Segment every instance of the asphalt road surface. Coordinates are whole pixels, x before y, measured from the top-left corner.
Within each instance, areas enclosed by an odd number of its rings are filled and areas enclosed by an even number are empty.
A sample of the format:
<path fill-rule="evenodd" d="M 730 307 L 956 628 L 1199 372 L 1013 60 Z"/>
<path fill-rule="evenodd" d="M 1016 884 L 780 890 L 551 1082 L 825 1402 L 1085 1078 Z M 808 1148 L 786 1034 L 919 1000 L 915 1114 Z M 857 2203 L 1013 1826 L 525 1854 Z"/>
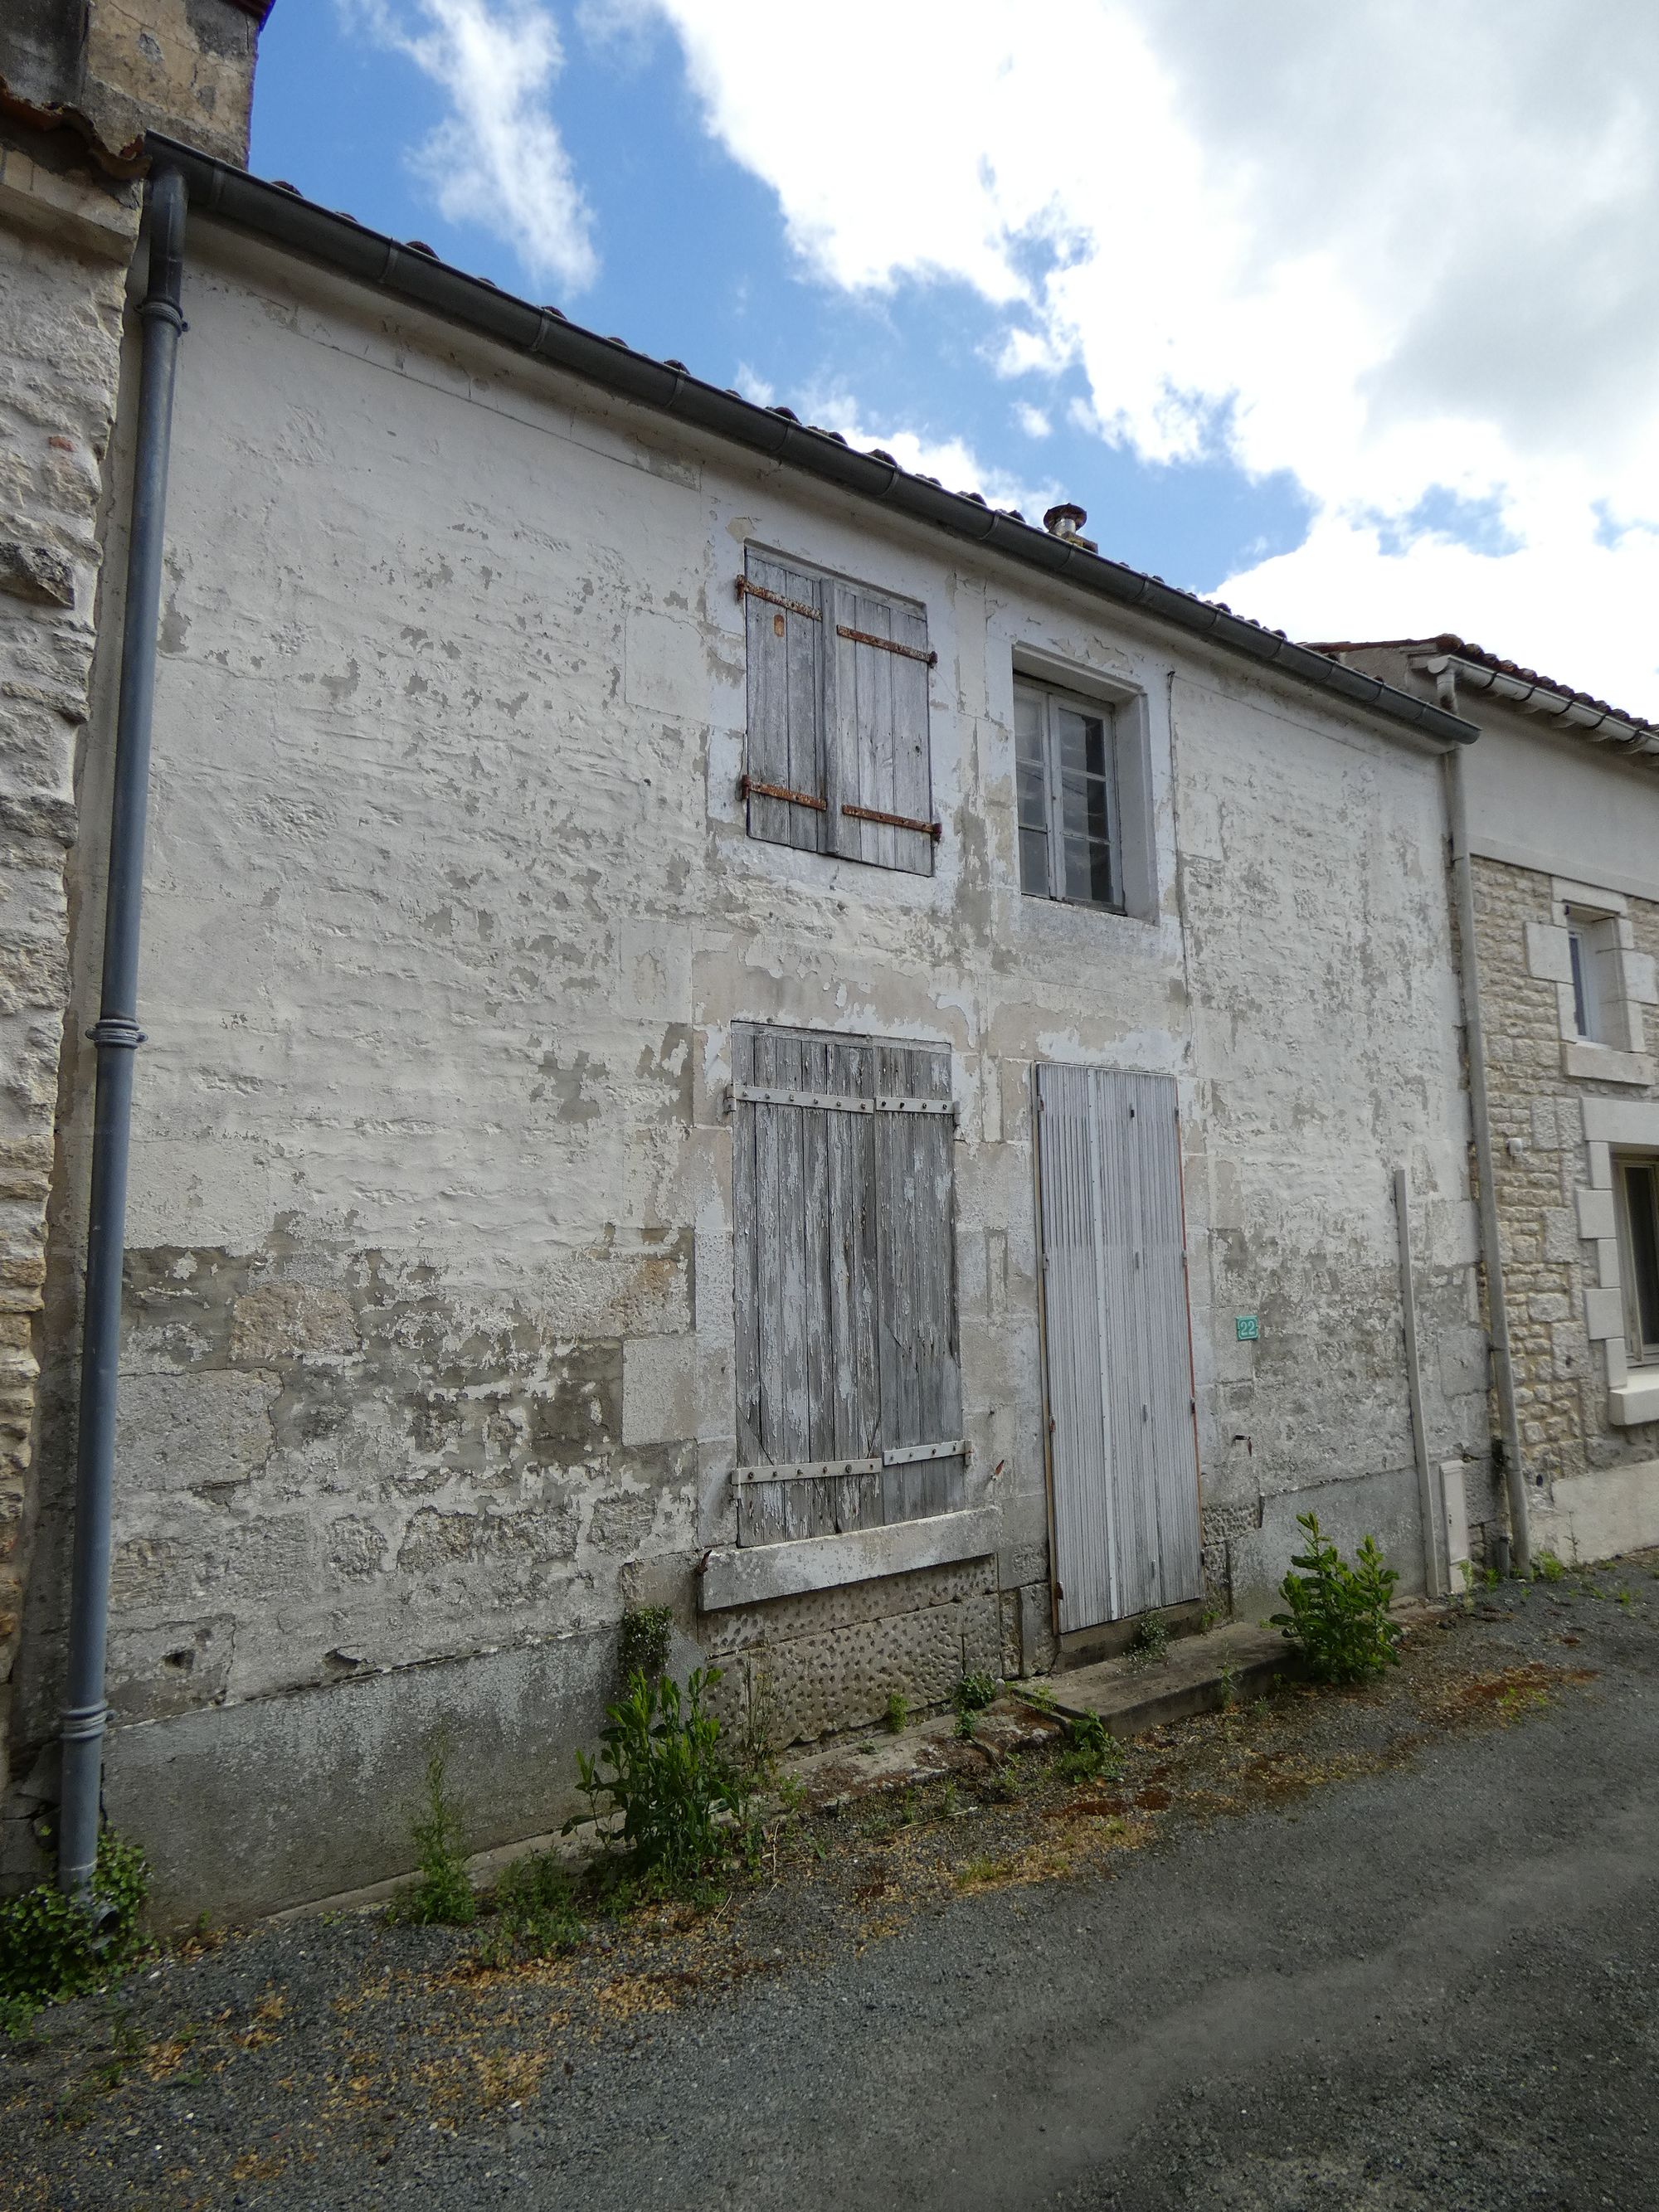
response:
<path fill-rule="evenodd" d="M 283 1989 L 282 2039 L 189 2081 L 155 2060 L 64 2122 L 49 2118 L 38 2071 L 0 2112 L 0 2141 L 16 2128 L 15 2203 L 33 2206 L 520 2207 L 532 2212 L 647 2212 L 647 2208 L 1659 2208 L 1659 1584 L 1650 1563 L 1510 1597 L 1436 1644 L 1464 1669 L 1553 1666 L 1562 1678 L 1547 1696 L 1509 1692 L 1468 1726 L 1425 1727 L 1394 1763 L 1266 1800 L 1235 1818 L 1178 1820 L 1096 1873 L 939 1897 L 879 1941 L 826 1940 L 820 1953 L 586 2043 L 578 2054 L 440 2127 L 410 2086 L 459 2061 L 416 2064 L 430 2015 L 408 1946 L 428 1931 L 295 1923 L 164 1978 L 155 1999 L 211 2018 L 220 1998 Z M 383 2141 L 327 2131 L 380 2036 L 404 2069 Z M 1376 1709 L 1307 1699 L 1314 1735 L 1382 1724 Z M 305 2156 L 257 2155 L 304 2099 Z M 776 1911 L 824 1914 L 817 1892 L 783 1886 Z M 412 1993 L 375 2008 L 339 1991 L 404 1985 Z M 163 2033 L 141 1989 L 130 2040 Z M 356 2042 L 315 2053 L 347 2017 Z"/>

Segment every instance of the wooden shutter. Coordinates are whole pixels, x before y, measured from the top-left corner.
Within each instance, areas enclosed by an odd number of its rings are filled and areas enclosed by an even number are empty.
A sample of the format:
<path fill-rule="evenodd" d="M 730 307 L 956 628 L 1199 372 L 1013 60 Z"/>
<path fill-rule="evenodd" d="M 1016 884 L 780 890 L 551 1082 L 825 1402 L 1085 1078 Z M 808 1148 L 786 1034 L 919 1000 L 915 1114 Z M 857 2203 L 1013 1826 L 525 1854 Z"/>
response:
<path fill-rule="evenodd" d="M 1042 1063 L 1036 1069 L 1045 1358 L 1060 1626 L 1063 1632 L 1195 1598 L 1201 1587 L 1196 1457 L 1175 1080 L 1164 1076 Z"/>
<path fill-rule="evenodd" d="M 734 1031 L 733 1168 L 739 1542 L 760 1543 L 877 1526 L 959 1507 L 963 1485 L 952 1207 L 953 1130 L 949 1052 L 742 1025 Z"/>
<path fill-rule="evenodd" d="M 823 732 L 823 625 L 819 578 L 750 550 L 745 556 L 744 592 L 748 696 L 746 783 L 750 836 L 817 853 L 832 849 Z"/>
<path fill-rule="evenodd" d="M 826 583 L 824 593 L 827 665 L 825 720 L 830 738 L 832 849 L 866 863 L 930 875 L 934 868 L 929 732 L 929 652 L 925 609 L 840 583 Z M 873 817 L 884 815 L 919 825 L 903 828 Z"/>

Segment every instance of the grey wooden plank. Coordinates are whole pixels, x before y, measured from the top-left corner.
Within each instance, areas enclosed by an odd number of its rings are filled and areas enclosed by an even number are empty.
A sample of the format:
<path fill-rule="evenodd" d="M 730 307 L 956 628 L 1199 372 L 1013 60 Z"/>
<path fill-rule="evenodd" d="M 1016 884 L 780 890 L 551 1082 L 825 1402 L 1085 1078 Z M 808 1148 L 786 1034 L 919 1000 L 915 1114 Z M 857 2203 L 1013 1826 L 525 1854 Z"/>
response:
<path fill-rule="evenodd" d="M 788 708 L 789 787 L 818 797 L 823 796 L 824 785 L 822 672 L 823 624 L 790 611 L 785 617 Z M 799 850 L 823 851 L 829 844 L 828 814 L 797 806 L 790 808 L 790 842 Z M 809 605 L 820 606 L 829 596 L 815 579 L 794 574 L 789 595 Z"/>
<path fill-rule="evenodd" d="M 757 1463 L 761 1448 L 761 1390 L 757 1276 L 757 1217 L 756 1177 L 756 1121 L 757 1108 L 740 1103 L 732 1117 L 733 1264 L 734 1274 L 734 1378 L 737 1399 L 737 1444 L 739 1464 Z M 739 1027 L 732 1034 L 733 1079 L 744 1082 L 752 1079 L 753 1042 L 746 1028 Z"/>
<path fill-rule="evenodd" d="M 746 769 L 750 779 L 789 788 L 789 767 L 787 623 L 783 611 L 751 595 L 744 600 L 747 682 L 747 721 Z M 750 836 L 769 842 L 791 842 L 790 808 L 783 802 L 751 795 L 748 801 L 747 823 Z M 745 556 L 746 580 L 781 595 L 787 595 L 787 571 L 751 550 Z"/>
<path fill-rule="evenodd" d="M 926 822 L 933 819 L 930 728 L 930 671 L 924 661 L 890 656 L 893 665 L 893 811 Z M 929 876 L 933 872 L 935 848 L 932 837 L 908 830 L 894 832 L 894 866 Z M 892 634 L 896 640 L 925 654 L 928 647 L 926 613 L 897 606 L 894 611 Z"/>
<path fill-rule="evenodd" d="M 871 646 L 858 649 L 860 705 L 860 781 L 866 805 L 888 812 L 896 811 L 894 801 L 894 677 L 898 658 Z M 861 594 L 856 603 L 855 626 L 870 635 L 884 638 L 891 634 L 892 610 L 886 601 Z M 863 823 L 865 857 L 884 868 L 894 866 L 896 831 L 888 824 Z"/>
<path fill-rule="evenodd" d="M 784 1250 L 780 1231 L 786 1109 L 772 1105 L 755 1105 L 756 1169 L 757 1328 L 762 1429 L 753 1465 L 792 1458 L 783 1401 Z M 754 1485 L 749 1492 L 752 1541 L 779 1540 L 787 1532 L 786 1486 Z M 764 1085 L 776 1082 L 775 1033 L 762 1029 L 754 1037 L 755 1080 Z"/>
<path fill-rule="evenodd" d="M 833 1254 L 829 1188 L 830 1123 L 846 1118 L 820 1109 L 795 1109 L 801 1132 L 802 1173 L 799 1223 L 802 1252 L 803 1324 L 808 1457 L 814 1462 L 829 1460 L 836 1450 L 832 1376 L 834 1352 L 830 1306 Z M 801 1080 L 806 1090 L 819 1093 L 830 1088 L 834 1048 L 825 1039 L 813 1037 L 799 1045 Z M 836 1534 L 833 1485 L 816 1480 L 804 1495 L 809 1534 Z"/>

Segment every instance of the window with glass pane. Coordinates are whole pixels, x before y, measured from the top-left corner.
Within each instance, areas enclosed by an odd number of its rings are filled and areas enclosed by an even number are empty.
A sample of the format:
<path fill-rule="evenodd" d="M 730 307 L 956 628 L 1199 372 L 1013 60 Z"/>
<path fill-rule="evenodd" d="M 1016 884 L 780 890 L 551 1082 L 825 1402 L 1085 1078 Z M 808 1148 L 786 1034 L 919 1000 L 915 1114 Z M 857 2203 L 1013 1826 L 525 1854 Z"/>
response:
<path fill-rule="evenodd" d="M 1624 1202 L 1621 1225 L 1626 1279 L 1627 1353 L 1632 1360 L 1645 1363 L 1659 1362 L 1659 1160 L 1623 1162 L 1620 1176 Z"/>
<path fill-rule="evenodd" d="M 1021 888 L 1028 894 L 1120 909 L 1122 898 L 1118 845 L 1113 714 L 1109 708 L 1029 684 L 1015 686 L 1016 747 Z"/>

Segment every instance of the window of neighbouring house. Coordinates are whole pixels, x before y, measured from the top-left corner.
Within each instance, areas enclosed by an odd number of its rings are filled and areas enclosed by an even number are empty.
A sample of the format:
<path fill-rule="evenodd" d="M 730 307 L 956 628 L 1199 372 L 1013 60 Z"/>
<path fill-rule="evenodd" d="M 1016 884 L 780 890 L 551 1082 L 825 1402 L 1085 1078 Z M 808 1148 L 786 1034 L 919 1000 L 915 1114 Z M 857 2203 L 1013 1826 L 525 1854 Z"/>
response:
<path fill-rule="evenodd" d="M 1122 857 L 1117 791 L 1115 711 L 1110 705 L 1021 680 L 1014 685 L 1017 788 L 1021 890 L 1024 894 L 1121 911 L 1124 908 Z"/>
<path fill-rule="evenodd" d="M 746 765 L 743 783 L 750 837 L 909 872 L 931 875 L 940 826 L 933 817 L 929 733 L 929 671 L 936 657 L 928 646 L 927 611 L 921 605 L 749 549 L 738 588 L 744 600 L 748 696 Z"/>
<path fill-rule="evenodd" d="M 1572 986 L 1574 1018 L 1577 1036 L 1589 1042 L 1610 1043 L 1608 1020 L 1610 1003 L 1616 996 L 1616 977 L 1609 977 L 1608 968 L 1618 954 L 1613 920 L 1573 908 L 1568 910 L 1568 935 Z"/>
<path fill-rule="evenodd" d="M 1659 1158 L 1630 1158 L 1619 1162 L 1619 1230 L 1626 1310 L 1626 1352 L 1632 1363 L 1659 1363 Z"/>
<path fill-rule="evenodd" d="M 946 1512 L 963 1505 L 964 1474 L 953 1216 L 954 1115 L 948 1049 L 741 1024 L 733 1031 L 733 1206 L 738 1540 L 744 1546 L 836 1534 Z"/>

